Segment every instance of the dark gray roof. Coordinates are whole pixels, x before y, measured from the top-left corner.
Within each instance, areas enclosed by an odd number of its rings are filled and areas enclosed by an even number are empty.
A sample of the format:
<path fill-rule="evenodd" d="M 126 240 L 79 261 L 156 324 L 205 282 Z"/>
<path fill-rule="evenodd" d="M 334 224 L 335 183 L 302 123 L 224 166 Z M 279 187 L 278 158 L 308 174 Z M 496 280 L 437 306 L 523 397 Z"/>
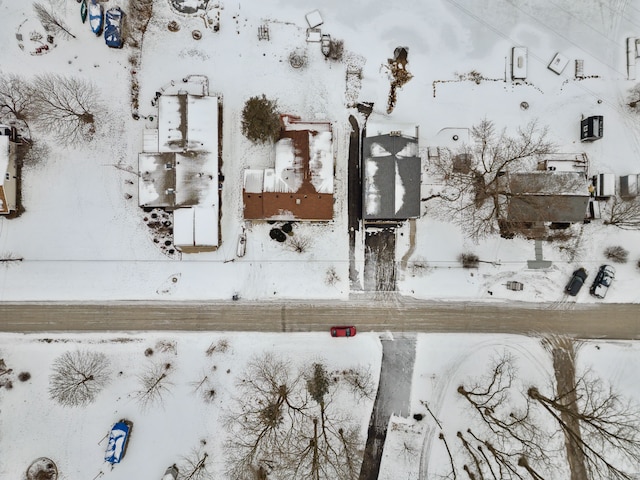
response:
<path fill-rule="evenodd" d="M 363 142 L 363 218 L 367 220 L 397 220 L 420 217 L 420 210 L 421 161 L 418 155 L 418 143 L 416 138 L 401 136 L 379 135 L 371 137 L 366 137 Z"/>
<path fill-rule="evenodd" d="M 510 173 L 508 177 L 509 195 L 507 214 L 508 221 L 513 222 L 580 222 L 585 218 L 589 200 L 588 182 L 583 173 L 577 172 L 558 172 L 541 171 L 535 172 Z"/>
<path fill-rule="evenodd" d="M 524 222 L 582 222 L 586 216 L 589 200 L 589 196 L 559 195 L 522 195 L 511 197 L 508 206 L 508 221 L 517 223 Z"/>

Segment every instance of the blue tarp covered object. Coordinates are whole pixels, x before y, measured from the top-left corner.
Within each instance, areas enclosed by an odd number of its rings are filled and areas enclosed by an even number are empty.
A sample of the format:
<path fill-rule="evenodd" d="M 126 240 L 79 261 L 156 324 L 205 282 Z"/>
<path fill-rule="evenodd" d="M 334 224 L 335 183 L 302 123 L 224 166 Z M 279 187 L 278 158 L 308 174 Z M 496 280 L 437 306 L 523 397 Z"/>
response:
<path fill-rule="evenodd" d="M 130 422 L 120 421 L 113 426 L 109 434 L 109 438 L 105 456 L 105 460 L 111 464 L 115 464 L 120 462 L 124 454 L 130 431 Z"/>

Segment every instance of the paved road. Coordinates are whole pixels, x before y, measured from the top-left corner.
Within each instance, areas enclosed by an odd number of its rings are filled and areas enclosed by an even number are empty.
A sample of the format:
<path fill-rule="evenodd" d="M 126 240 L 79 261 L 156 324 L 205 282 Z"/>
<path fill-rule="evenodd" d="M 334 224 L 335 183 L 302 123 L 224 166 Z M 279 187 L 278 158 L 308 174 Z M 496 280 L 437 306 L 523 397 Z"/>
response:
<path fill-rule="evenodd" d="M 53 303 L 0 303 L 0 331 L 66 331 L 192 330 L 289 331 L 322 331 L 335 324 L 356 324 L 360 331 L 452 332 L 473 332 L 530 334 L 539 332 L 562 333 L 585 338 L 640 339 L 640 304 L 595 304 L 580 306 L 573 304 L 507 304 L 423 302 L 405 299 L 400 301 L 375 301 L 364 299 L 358 301 L 305 303 L 247 303 L 243 301 L 222 303 L 181 303 L 147 302 L 121 303 L 117 302 L 92 304 L 86 303 L 65 304 Z"/>

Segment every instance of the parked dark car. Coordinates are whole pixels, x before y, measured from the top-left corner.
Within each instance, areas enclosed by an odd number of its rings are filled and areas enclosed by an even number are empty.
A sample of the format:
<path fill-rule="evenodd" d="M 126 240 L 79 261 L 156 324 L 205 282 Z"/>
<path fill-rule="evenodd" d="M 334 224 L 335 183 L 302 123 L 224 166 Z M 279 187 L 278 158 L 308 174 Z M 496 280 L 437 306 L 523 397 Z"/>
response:
<path fill-rule="evenodd" d="M 331 337 L 350 337 L 356 335 L 356 328 L 353 326 L 336 326 L 331 328 Z"/>
<path fill-rule="evenodd" d="M 107 46 L 114 48 L 122 48 L 123 44 L 123 34 L 124 12 L 119 7 L 115 7 L 108 10 L 105 15 L 104 37 Z"/>
<path fill-rule="evenodd" d="M 588 275 L 584 268 L 580 268 L 573 272 L 572 276 L 568 284 L 566 285 L 565 290 L 566 293 L 572 296 L 576 296 L 579 292 L 583 285 Z"/>
<path fill-rule="evenodd" d="M 590 289 L 590 293 L 594 296 L 601 299 L 605 298 L 607 292 L 612 282 L 615 277 L 615 270 L 612 266 L 608 265 L 602 265 L 599 270 L 593 283 Z"/>

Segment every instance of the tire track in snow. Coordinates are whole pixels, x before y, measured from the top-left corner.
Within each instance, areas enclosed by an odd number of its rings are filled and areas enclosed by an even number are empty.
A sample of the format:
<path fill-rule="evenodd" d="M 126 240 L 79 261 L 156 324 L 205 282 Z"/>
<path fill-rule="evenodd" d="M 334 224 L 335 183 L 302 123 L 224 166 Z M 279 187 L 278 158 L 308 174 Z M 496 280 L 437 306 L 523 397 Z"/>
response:
<path fill-rule="evenodd" d="M 517 360 L 524 358 L 533 366 L 535 371 L 542 377 L 548 377 L 553 369 L 549 370 L 550 365 L 541 360 L 539 355 L 535 355 L 524 344 L 526 340 L 530 340 L 536 337 L 522 337 L 523 342 L 506 344 L 493 339 L 478 343 L 473 348 L 468 349 L 456 356 L 454 360 L 441 376 L 439 381 L 435 383 L 432 401 L 428 402 L 429 408 L 435 417 L 439 419 L 446 395 L 451 391 L 450 387 L 454 380 L 458 380 L 461 366 L 478 352 L 490 347 L 499 348 L 504 351 L 514 351 L 518 356 Z M 419 479 L 430 479 L 429 464 L 433 442 L 436 437 L 437 424 L 425 429 L 423 446 L 420 458 Z M 544 352 L 540 343 L 539 348 Z M 504 337 L 505 339 L 514 337 Z"/>

